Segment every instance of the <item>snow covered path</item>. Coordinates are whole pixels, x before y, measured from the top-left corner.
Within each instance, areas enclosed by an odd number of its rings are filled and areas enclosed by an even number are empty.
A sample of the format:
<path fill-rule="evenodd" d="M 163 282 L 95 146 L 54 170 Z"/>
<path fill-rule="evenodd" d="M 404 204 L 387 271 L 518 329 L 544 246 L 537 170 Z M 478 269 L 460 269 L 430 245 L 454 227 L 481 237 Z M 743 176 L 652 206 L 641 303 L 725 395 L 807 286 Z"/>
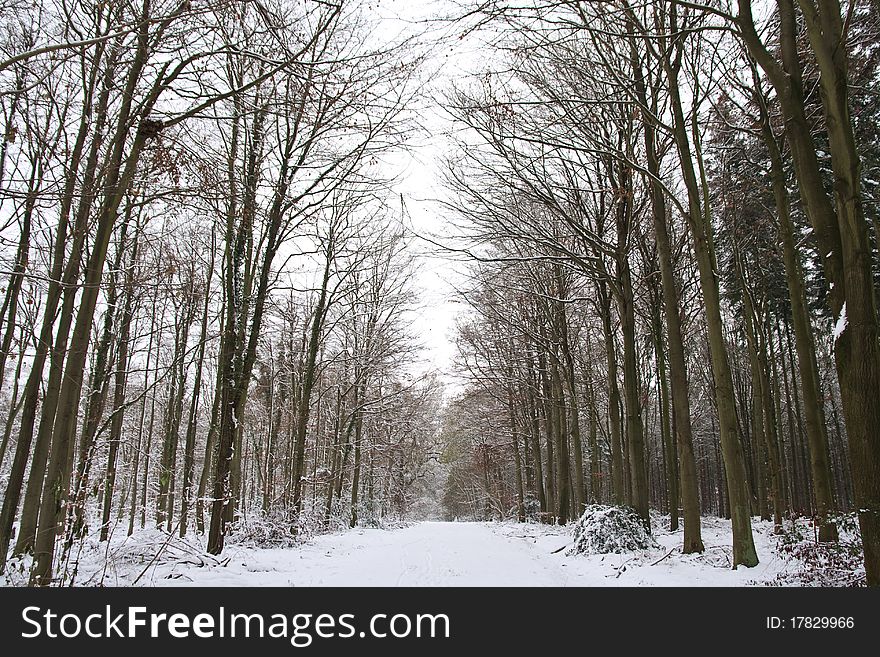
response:
<path fill-rule="evenodd" d="M 788 567 L 775 551 L 769 523 L 755 522 L 755 538 L 761 562 L 757 568 L 732 570 L 729 566 L 730 521 L 706 518 L 703 523 L 703 536 L 707 549 L 702 555 L 680 555 L 681 532 L 670 533 L 656 527 L 659 548 L 637 553 L 584 556 L 569 556 L 563 548 L 571 544 L 570 529 L 536 524 L 423 522 L 388 530 L 364 528 L 318 536 L 296 547 L 260 549 L 228 545 L 219 564 L 206 557 L 198 545 L 175 541 L 154 560 L 164 540 L 162 533 L 149 533 L 115 541 L 106 560 L 106 544 L 96 545 L 91 555 L 88 549 L 81 555 L 77 585 L 131 585 L 137 580 L 137 586 L 379 586 L 383 587 L 472 586 L 734 586 L 762 584 Z"/>
<path fill-rule="evenodd" d="M 533 543 L 512 539 L 495 532 L 488 525 L 476 523 L 425 522 L 392 531 L 368 530 L 318 537 L 311 544 L 296 550 L 279 550 L 277 566 L 280 571 L 291 567 L 292 572 L 284 574 L 292 585 L 359 586 L 508 586 L 515 585 L 538 586 L 560 586 L 566 583 L 564 574 L 556 565 L 538 559 L 541 555 Z M 560 546 L 566 543 L 565 537 L 560 537 Z M 303 568 L 297 568 L 297 561 L 302 563 Z M 292 564 L 284 562 L 292 556 Z"/>

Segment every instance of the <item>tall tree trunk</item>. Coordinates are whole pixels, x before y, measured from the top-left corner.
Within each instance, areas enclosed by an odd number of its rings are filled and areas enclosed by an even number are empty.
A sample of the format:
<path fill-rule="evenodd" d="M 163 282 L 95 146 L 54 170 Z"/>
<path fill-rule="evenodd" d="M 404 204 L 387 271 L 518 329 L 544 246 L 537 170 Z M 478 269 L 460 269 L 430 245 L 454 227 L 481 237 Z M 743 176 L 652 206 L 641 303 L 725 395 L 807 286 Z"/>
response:
<path fill-rule="evenodd" d="M 620 290 L 618 298 L 624 349 L 624 395 L 626 412 L 627 442 L 633 507 L 642 519 L 648 531 L 650 531 L 650 522 L 644 437 L 641 412 L 640 386 L 638 374 L 638 359 L 636 348 L 634 302 L 628 257 L 624 255 L 618 261 L 618 285 Z"/>
<path fill-rule="evenodd" d="M 558 524 L 563 525 L 567 523 L 569 518 L 571 495 L 571 473 L 566 416 L 566 401 L 559 369 L 558 354 L 551 354 L 548 359 L 550 367 L 551 410 L 555 414 L 554 429 L 557 487 L 556 485 L 556 515 Z"/>
<path fill-rule="evenodd" d="M 563 301 L 556 301 L 557 311 L 555 319 L 558 326 L 559 338 L 559 345 L 562 356 L 563 372 L 568 394 L 568 425 L 573 455 L 572 500 L 575 511 L 575 516 L 579 517 L 583 511 L 586 498 L 586 486 L 584 476 L 584 465 L 583 450 L 580 427 L 580 412 L 574 363 L 569 336 L 568 319 Z M 558 285 L 561 291 L 565 285 L 560 267 L 556 267 L 555 271 Z"/>
<path fill-rule="evenodd" d="M 42 160 L 38 158 L 32 166 L 22 216 L 18 245 L 12 270 L 5 292 L 2 307 L 0 307 L 0 324 L 4 329 L 0 350 L 0 390 L 2 390 L 5 379 L 7 361 L 16 329 L 16 320 L 21 290 L 29 260 L 32 220 L 38 196 L 38 186 L 42 178 Z M 4 157 L 8 140 L 4 140 L 2 147 Z"/>
<path fill-rule="evenodd" d="M 704 304 L 718 415 L 721 445 L 727 481 L 727 499 L 731 515 L 733 539 L 733 566 L 744 565 L 750 568 L 758 563 L 751 527 L 749 488 L 742 450 L 738 434 L 732 377 L 724 336 L 714 243 L 707 199 L 708 191 L 702 165 L 700 166 L 702 186 L 698 180 L 693 161 L 694 153 L 691 148 L 678 79 L 682 53 L 678 48 L 673 54 L 665 56 L 662 63 L 667 76 L 673 119 L 673 131 L 688 198 L 688 221 L 691 231 Z M 672 29 L 677 29 L 677 3 L 673 3 L 670 10 Z M 695 149 L 700 163 L 699 148 L 698 143 Z"/>
<path fill-rule="evenodd" d="M 137 262 L 140 237 L 139 232 L 134 237 L 129 264 L 125 276 L 125 297 L 117 341 L 117 367 L 115 375 L 113 405 L 104 488 L 104 494 L 100 535 L 100 541 L 108 541 L 112 501 L 116 477 L 118 452 L 121 441 L 124 416 L 126 405 L 126 388 L 128 376 L 130 336 L 134 312 L 134 273 Z M 134 487 L 131 492 L 134 498 Z M 137 467 L 135 462 L 134 473 Z"/>
<path fill-rule="evenodd" d="M 356 527 L 359 519 L 359 510 L 358 506 L 359 502 L 358 491 L 360 483 L 361 465 L 361 447 L 363 432 L 363 406 L 365 402 L 366 390 L 366 380 L 362 380 L 360 385 L 355 403 L 355 410 L 356 416 L 354 434 L 354 445 L 353 466 L 351 490 L 351 514 L 350 527 Z M 365 377 L 364 372 L 359 375 Z"/>
<path fill-rule="evenodd" d="M 687 368 L 684 355 L 684 343 L 682 335 L 680 294 L 675 276 L 668 222 L 668 213 L 664 191 L 658 182 L 661 176 L 660 157 L 657 151 L 657 131 L 653 122 L 649 120 L 644 123 L 644 142 L 650 185 L 651 212 L 661 276 L 662 294 L 667 333 L 670 385 L 672 400 L 673 425 L 675 429 L 679 462 L 679 482 L 684 521 L 683 554 L 698 553 L 704 550 L 701 534 L 700 515 L 700 503 L 696 463 L 694 455 Z M 635 90 L 641 104 L 656 113 L 658 91 L 655 84 L 650 106 L 643 72 L 633 45 L 631 49 L 631 58 L 635 79 Z"/>
<path fill-rule="evenodd" d="M 773 495 L 774 533 L 782 533 L 783 511 L 785 502 L 778 448 L 773 420 L 773 410 L 767 404 L 773 400 L 768 394 L 769 381 L 765 367 L 766 363 L 760 358 L 756 327 L 756 316 L 751 294 L 742 269 L 742 264 L 737 262 L 737 271 L 742 289 L 744 326 L 747 340 L 753 395 L 756 394 L 760 403 L 756 405 L 757 416 L 754 418 L 755 436 L 757 442 L 764 441 L 767 449 L 769 471 Z"/>
<path fill-rule="evenodd" d="M 837 540 L 837 528 L 831 517 L 835 509 L 831 473 L 827 430 L 815 349 L 807 306 L 804 285 L 804 276 L 796 248 L 783 160 L 777 141 L 770 124 L 765 98 L 756 83 L 755 98 L 761 113 L 761 127 L 763 139 L 768 151 L 770 162 L 770 175 L 779 223 L 779 237 L 782 247 L 786 278 L 791 304 L 792 319 L 804 407 L 806 430 L 810 451 L 811 470 L 817 505 L 816 520 L 819 526 L 819 540 L 825 542 Z"/>
<path fill-rule="evenodd" d="M 538 363 L 537 372 L 540 379 L 541 396 L 547 454 L 546 470 L 544 478 L 548 511 L 558 520 L 558 488 L 559 482 L 557 477 L 558 461 L 556 454 L 556 438 L 558 433 L 557 424 L 560 418 L 555 408 L 556 403 L 551 381 L 549 358 L 545 350 L 546 337 L 542 334 L 541 342 L 537 347 L 537 357 Z"/>
<path fill-rule="evenodd" d="M 241 269 L 245 244 L 250 239 L 251 227 L 249 219 L 235 231 L 234 216 L 230 213 L 227 226 L 226 304 L 225 330 L 221 343 L 221 364 L 218 370 L 219 415 L 218 446 L 213 491 L 212 509 L 207 549 L 210 554 L 222 553 L 226 528 L 239 491 L 238 481 L 230 475 L 240 476 L 241 448 L 245 406 L 250 381 L 257 354 L 257 348 L 270 287 L 273 260 L 280 246 L 284 204 L 287 198 L 289 161 L 284 159 L 279 170 L 279 185 L 274 189 L 268 219 L 268 226 L 263 244 L 263 254 L 256 278 L 256 288 L 253 292 L 253 310 L 249 324 L 246 320 L 247 308 L 242 306 L 240 282 L 237 277 Z M 234 234 L 234 245 L 230 246 Z"/>
<path fill-rule="evenodd" d="M 679 518 L 678 511 L 680 498 L 678 476 L 678 459 L 672 436 L 669 394 L 667 379 L 667 370 L 659 308 L 659 299 L 655 307 L 653 320 L 657 378 L 659 382 L 659 417 L 661 433 L 661 447 L 665 462 L 665 472 L 668 509 L 670 516 L 670 531 L 677 531 L 679 527 Z"/>
<path fill-rule="evenodd" d="M 305 443 L 310 412 L 312 391 L 315 383 L 318 351 L 327 307 L 331 269 L 334 256 L 332 244 L 328 246 L 318 299 L 315 307 L 310 330 L 302 381 L 301 393 L 297 410 L 293 473 L 294 481 L 292 504 L 298 513 L 302 507 L 302 478 L 304 474 Z"/>
<path fill-rule="evenodd" d="M 172 371 L 168 395 L 168 403 L 165 414 L 162 455 L 160 463 L 156 515 L 156 525 L 159 529 L 163 524 L 167 524 L 166 530 L 171 533 L 174 511 L 174 500 L 180 427 L 182 419 L 183 402 L 186 389 L 186 357 L 190 326 L 194 315 L 192 302 L 194 281 L 192 277 L 194 273 L 190 272 L 190 289 L 186 292 L 181 305 L 176 307 L 175 319 L 176 323 L 174 336 L 175 340 L 174 353 L 171 366 Z M 199 392 L 195 389 L 194 396 Z"/>
<path fill-rule="evenodd" d="M 608 408 L 611 436 L 611 458 L 612 502 L 617 505 L 622 505 L 625 499 L 623 458 L 622 445 L 619 383 L 617 374 L 618 366 L 614 332 L 612 327 L 611 306 L 605 281 L 600 279 L 597 283 L 598 298 L 601 315 L 606 355 L 608 383 L 609 387 Z"/>
<path fill-rule="evenodd" d="M 535 478 L 535 486 L 538 497 L 540 511 L 543 515 L 548 511 L 548 506 L 544 483 L 542 452 L 540 442 L 540 422 L 538 405 L 536 399 L 536 393 L 538 386 L 534 370 L 534 358 L 531 343 L 527 340 L 526 351 L 526 362 L 528 382 L 526 393 L 528 401 L 529 425 L 529 439 L 531 443 L 530 451 L 533 459 L 533 466 Z"/>
<path fill-rule="evenodd" d="M 196 434 L 204 364 L 207 342 L 207 331 L 209 320 L 210 299 L 211 285 L 215 263 L 216 243 L 214 227 L 212 225 L 211 238 L 211 254 L 204 286 L 204 298 L 202 310 L 200 331 L 193 387 L 193 393 L 188 412 L 187 430 L 185 438 L 184 450 L 183 483 L 181 495 L 180 524 L 179 530 L 181 538 L 185 536 L 188 530 L 189 514 L 193 487 Z"/>
<path fill-rule="evenodd" d="M 589 400 L 588 408 L 589 413 L 590 457 L 590 468 L 591 472 L 590 481 L 590 503 L 599 505 L 602 501 L 602 480 L 600 445 L 598 439 L 598 405 L 595 391 L 591 377 L 587 377 L 587 385 Z"/>
<path fill-rule="evenodd" d="M 514 459 L 517 499 L 517 514 L 519 522 L 525 522 L 526 518 L 524 494 L 522 460 L 519 448 L 519 442 L 515 410 L 514 409 L 513 390 L 512 385 L 514 380 L 511 371 L 508 375 L 507 405 L 508 419 L 510 425 L 511 435 L 511 447 L 514 455 Z"/>
<path fill-rule="evenodd" d="M 211 416 L 207 432 L 202 470 L 200 476 L 197 492 L 196 503 L 196 514 L 197 532 L 204 533 L 205 528 L 204 515 L 205 497 L 211 473 L 215 467 L 217 455 L 216 437 L 218 432 L 219 411 L 221 383 L 220 379 L 216 382 L 212 405 Z"/>
<path fill-rule="evenodd" d="M 121 269 L 127 245 L 127 229 L 131 220 L 131 204 L 126 206 L 125 217 L 120 230 L 117 251 L 112 265 L 103 327 L 96 349 L 89 382 L 89 390 L 85 414 L 85 420 L 80 437 L 79 448 L 79 457 L 76 468 L 70 513 L 71 519 L 65 549 L 69 549 L 74 537 L 82 536 L 86 529 L 85 507 L 92 461 L 97 443 L 97 435 L 106 404 L 113 365 L 114 327 L 118 319 L 119 285 L 117 274 Z M 63 486 L 67 488 L 67 476 Z"/>

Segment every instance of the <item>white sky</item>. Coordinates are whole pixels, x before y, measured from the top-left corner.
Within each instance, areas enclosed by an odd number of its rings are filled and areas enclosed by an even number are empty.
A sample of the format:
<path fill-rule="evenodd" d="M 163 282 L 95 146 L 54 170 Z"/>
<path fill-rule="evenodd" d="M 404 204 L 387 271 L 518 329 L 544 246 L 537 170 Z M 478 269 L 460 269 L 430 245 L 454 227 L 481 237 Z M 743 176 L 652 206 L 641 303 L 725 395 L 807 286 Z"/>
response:
<path fill-rule="evenodd" d="M 420 111 L 420 121 L 426 130 L 410 144 L 410 152 L 399 155 L 401 176 L 394 195 L 403 197 L 409 225 L 418 235 L 446 235 L 446 212 L 436 200 L 444 196 L 441 181 L 441 171 L 448 147 L 445 135 L 452 127 L 437 100 L 452 80 L 460 80 L 479 67 L 479 43 L 473 38 L 459 39 L 454 27 L 437 19 L 454 11 L 454 6 L 446 0 L 380 0 L 366 3 L 382 20 L 382 31 L 392 37 L 412 32 L 423 33 L 423 39 L 433 44 L 431 55 L 426 63 L 424 75 L 428 82 Z M 414 284 L 420 293 L 420 305 L 413 324 L 413 331 L 424 345 L 423 362 L 415 371 L 436 370 L 447 387 L 447 395 L 457 387 L 450 367 L 454 354 L 453 334 L 456 316 L 462 307 L 454 298 L 454 286 L 462 282 L 462 264 L 441 253 L 428 242 L 416 239 L 414 246 L 420 254 L 418 273 Z"/>

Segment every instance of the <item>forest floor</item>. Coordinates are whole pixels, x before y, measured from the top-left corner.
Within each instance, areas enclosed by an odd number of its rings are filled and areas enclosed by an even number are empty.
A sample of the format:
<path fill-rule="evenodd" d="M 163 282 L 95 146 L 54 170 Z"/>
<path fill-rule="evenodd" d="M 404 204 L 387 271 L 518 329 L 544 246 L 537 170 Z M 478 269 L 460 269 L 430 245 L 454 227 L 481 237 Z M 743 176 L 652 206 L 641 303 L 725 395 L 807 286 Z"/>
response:
<path fill-rule="evenodd" d="M 698 555 L 680 555 L 681 531 L 669 533 L 658 517 L 653 528 L 660 547 L 635 553 L 596 555 L 567 555 L 567 546 L 571 544 L 571 528 L 519 523 L 421 522 L 393 529 L 362 528 L 317 536 L 288 548 L 256 548 L 230 544 L 219 559 L 206 555 L 196 541 L 183 541 L 154 530 L 137 532 L 131 537 L 85 547 L 68 563 L 68 573 L 76 569 L 75 584 L 82 586 L 580 586 L 734 586 L 763 585 L 796 570 L 798 564 L 779 551 L 770 523 L 755 521 L 754 533 L 760 564 L 753 568 L 730 569 L 730 522 L 721 519 L 703 518 L 702 530 L 706 551 Z M 14 568 L 10 568 L 2 584 L 20 585 Z"/>

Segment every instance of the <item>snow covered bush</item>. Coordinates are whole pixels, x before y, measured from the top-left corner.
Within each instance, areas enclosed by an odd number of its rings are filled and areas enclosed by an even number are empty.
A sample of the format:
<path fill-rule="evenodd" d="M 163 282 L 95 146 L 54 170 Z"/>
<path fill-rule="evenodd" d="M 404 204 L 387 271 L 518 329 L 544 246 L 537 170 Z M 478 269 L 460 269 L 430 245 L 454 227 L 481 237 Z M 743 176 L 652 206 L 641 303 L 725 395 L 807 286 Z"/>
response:
<path fill-rule="evenodd" d="M 541 511 L 540 502 L 534 493 L 529 493 L 525 496 L 524 503 L 525 514 L 527 522 L 536 522 L 540 521 L 540 515 Z"/>
<path fill-rule="evenodd" d="M 361 504 L 358 508 L 358 527 L 372 528 L 384 530 L 391 530 L 410 526 L 410 523 L 403 519 L 392 515 L 383 515 L 374 508 L 372 510 L 369 504 Z M 349 528 L 347 524 L 345 528 Z"/>
<path fill-rule="evenodd" d="M 248 547 L 266 548 L 281 547 L 292 547 L 296 542 L 296 537 L 291 530 L 291 526 L 278 523 L 266 518 L 257 517 L 235 523 L 230 532 L 227 540 L 230 545 L 236 545 Z"/>
<path fill-rule="evenodd" d="M 237 520 L 232 526 L 227 541 L 231 545 L 255 548 L 278 548 L 291 547 L 296 544 L 306 528 L 304 526 L 306 519 L 302 513 L 299 518 L 293 511 L 275 511 L 265 515 L 257 509 Z"/>
<path fill-rule="evenodd" d="M 574 540 L 567 553 L 570 555 L 585 554 L 628 553 L 658 547 L 656 541 L 646 530 L 642 520 L 632 508 L 619 506 L 588 505 L 575 525 L 573 534 Z"/>

